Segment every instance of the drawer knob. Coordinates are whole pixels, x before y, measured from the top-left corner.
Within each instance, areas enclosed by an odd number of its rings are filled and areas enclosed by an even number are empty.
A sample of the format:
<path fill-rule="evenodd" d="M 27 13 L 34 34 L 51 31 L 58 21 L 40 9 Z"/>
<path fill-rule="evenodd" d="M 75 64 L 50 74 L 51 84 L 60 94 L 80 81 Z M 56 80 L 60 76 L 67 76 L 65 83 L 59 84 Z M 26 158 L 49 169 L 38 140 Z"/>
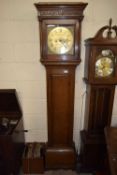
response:
<path fill-rule="evenodd" d="M 68 70 L 64 70 L 65 75 L 66 74 L 70 72 Z"/>

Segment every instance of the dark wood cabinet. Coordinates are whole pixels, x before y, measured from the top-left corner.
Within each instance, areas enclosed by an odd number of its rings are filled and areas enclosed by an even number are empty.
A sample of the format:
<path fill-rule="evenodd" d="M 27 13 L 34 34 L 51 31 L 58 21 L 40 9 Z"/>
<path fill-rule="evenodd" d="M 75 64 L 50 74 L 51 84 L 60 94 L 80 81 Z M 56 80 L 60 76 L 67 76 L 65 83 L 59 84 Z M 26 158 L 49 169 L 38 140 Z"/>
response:
<path fill-rule="evenodd" d="M 22 114 L 15 89 L 1 89 L 0 92 L 0 174 L 8 175 L 11 174 L 15 175 L 18 174 L 21 167 L 21 163 L 23 150 L 24 146 L 24 136 L 23 129 Z"/>
<path fill-rule="evenodd" d="M 80 55 L 81 28 L 81 24 L 83 17 L 83 11 L 88 3 L 39 3 L 35 5 L 38 11 L 38 16 L 40 28 L 40 36 L 41 58 L 41 62 L 45 65 L 46 69 L 47 77 L 47 102 L 48 124 L 48 141 L 46 147 L 45 156 L 45 160 L 46 168 L 74 168 L 76 161 L 76 156 L 75 147 L 73 141 L 74 103 L 75 68 L 81 62 Z"/>
<path fill-rule="evenodd" d="M 117 127 L 105 127 L 104 131 L 105 131 L 106 147 L 107 148 L 108 160 L 109 165 L 108 170 L 108 175 L 116 175 L 117 173 Z"/>

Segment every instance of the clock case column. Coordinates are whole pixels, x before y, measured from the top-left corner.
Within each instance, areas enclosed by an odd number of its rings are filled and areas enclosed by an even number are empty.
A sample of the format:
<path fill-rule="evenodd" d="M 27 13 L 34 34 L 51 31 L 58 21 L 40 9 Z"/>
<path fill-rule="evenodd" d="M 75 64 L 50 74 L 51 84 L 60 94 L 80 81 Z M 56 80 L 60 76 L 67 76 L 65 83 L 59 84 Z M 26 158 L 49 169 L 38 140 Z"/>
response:
<path fill-rule="evenodd" d="M 86 94 L 85 113 L 84 130 L 80 131 L 81 139 L 81 148 L 80 152 L 81 162 L 81 170 L 90 171 L 103 169 L 105 168 L 106 150 L 105 142 L 104 131 L 105 126 L 110 126 L 113 104 L 115 88 L 115 85 L 100 85 L 86 84 L 86 90 L 87 88 Z"/>
<path fill-rule="evenodd" d="M 81 159 L 81 169 L 86 171 L 103 169 L 105 164 L 106 152 L 105 140 L 104 135 L 104 130 L 105 126 L 109 126 L 111 125 L 111 121 L 113 105 L 114 95 L 115 91 L 115 87 L 117 83 L 117 26 L 112 26 L 112 20 L 110 20 L 109 25 L 102 27 L 97 33 L 94 38 L 90 38 L 85 41 L 86 46 L 85 69 L 84 80 L 86 84 L 86 98 L 85 109 L 84 126 L 84 130 L 81 131 L 81 149 L 80 153 Z M 108 50 L 113 52 L 114 56 L 112 59 L 113 63 L 113 70 L 111 74 L 107 76 L 97 76 L 96 73 L 96 62 L 99 58 L 100 53 L 104 50 Z M 106 31 L 106 35 L 104 37 L 104 35 L 105 30 Z M 113 35 L 113 31 L 114 33 L 114 38 Z M 109 70 L 108 66 L 107 67 Z"/>
<path fill-rule="evenodd" d="M 80 63 L 80 51 L 81 29 L 81 22 L 83 18 L 83 11 L 88 3 L 39 3 L 35 5 L 39 13 L 38 17 L 40 26 L 40 38 L 41 58 L 41 62 L 45 65 L 47 76 L 47 97 L 48 131 L 48 141 L 46 145 L 45 154 L 45 163 L 46 169 L 63 168 L 75 168 L 76 160 L 76 153 L 74 144 L 73 139 L 73 133 L 74 111 L 74 97 L 75 75 L 75 70 L 76 66 Z M 48 51 L 47 37 L 48 33 L 47 32 L 47 25 L 60 26 L 66 27 L 72 26 L 74 34 L 73 35 L 74 39 L 73 46 L 73 53 L 60 54 L 56 53 L 50 54 Z"/>
<path fill-rule="evenodd" d="M 53 168 L 75 168 L 76 159 L 76 155 L 75 146 L 73 140 L 73 129 L 74 101 L 74 93 L 75 73 L 75 67 L 77 66 L 61 65 L 57 65 L 53 66 L 46 66 L 47 76 L 47 96 L 48 104 L 47 102 L 48 116 L 48 142 L 46 146 L 45 157 L 46 164 L 46 168 L 50 169 Z"/>

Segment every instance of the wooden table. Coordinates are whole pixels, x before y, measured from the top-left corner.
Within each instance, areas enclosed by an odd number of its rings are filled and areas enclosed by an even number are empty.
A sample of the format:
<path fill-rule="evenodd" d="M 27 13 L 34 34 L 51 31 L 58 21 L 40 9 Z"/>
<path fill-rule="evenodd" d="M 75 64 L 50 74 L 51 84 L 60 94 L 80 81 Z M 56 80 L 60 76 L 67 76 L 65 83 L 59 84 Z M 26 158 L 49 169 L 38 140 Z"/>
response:
<path fill-rule="evenodd" d="M 117 175 L 117 127 L 106 127 L 105 130 L 105 135 L 107 147 L 108 156 L 109 160 L 110 170 L 111 175 Z"/>

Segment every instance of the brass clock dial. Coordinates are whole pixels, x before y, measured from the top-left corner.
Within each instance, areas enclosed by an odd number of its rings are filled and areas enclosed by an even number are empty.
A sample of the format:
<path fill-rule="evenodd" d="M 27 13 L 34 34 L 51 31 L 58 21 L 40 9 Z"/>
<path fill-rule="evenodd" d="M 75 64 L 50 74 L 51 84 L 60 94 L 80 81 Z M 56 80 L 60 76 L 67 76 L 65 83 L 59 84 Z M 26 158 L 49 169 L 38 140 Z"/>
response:
<path fill-rule="evenodd" d="M 97 60 L 95 65 L 96 69 L 96 76 L 101 77 L 106 77 L 111 75 L 112 74 L 114 70 L 113 66 L 113 62 L 111 58 L 107 57 L 103 57 Z"/>
<path fill-rule="evenodd" d="M 95 68 L 95 73 L 97 77 L 106 77 L 111 76 L 114 71 L 114 61 L 113 63 L 114 57 L 113 52 L 111 50 L 107 49 L 108 50 L 102 50 L 101 55 L 100 55 L 98 60 L 96 61 Z"/>
<path fill-rule="evenodd" d="M 50 54 L 73 54 L 73 49 L 74 39 L 73 30 L 69 30 L 72 28 L 60 26 L 55 26 L 57 27 L 50 27 L 48 31 L 48 36 L 47 40 L 48 48 Z"/>

